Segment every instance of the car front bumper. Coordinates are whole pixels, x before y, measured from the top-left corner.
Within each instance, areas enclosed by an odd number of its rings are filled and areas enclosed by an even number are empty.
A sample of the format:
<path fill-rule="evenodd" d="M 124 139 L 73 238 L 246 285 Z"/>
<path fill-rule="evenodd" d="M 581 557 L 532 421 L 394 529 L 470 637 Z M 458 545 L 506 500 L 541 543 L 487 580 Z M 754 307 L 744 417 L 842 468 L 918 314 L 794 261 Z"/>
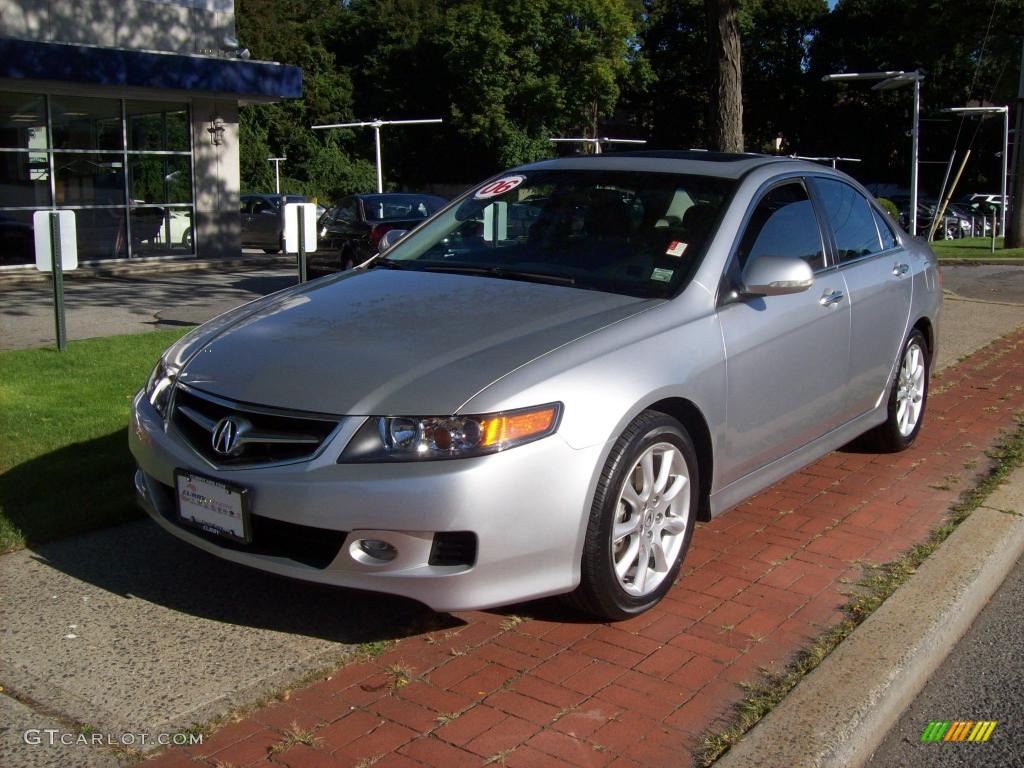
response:
<path fill-rule="evenodd" d="M 138 466 L 134 482 L 140 505 L 161 527 L 181 539 L 227 560 L 300 579 L 409 597 L 440 611 L 478 609 L 571 591 L 579 583 L 579 563 L 590 506 L 591 488 L 602 453 L 602 445 L 575 451 L 557 434 L 503 453 L 469 459 L 381 464 L 337 464 L 338 455 L 363 418 L 345 419 L 325 449 L 308 461 L 225 470 L 215 468 L 194 452 L 172 426 L 166 432 L 163 421 L 139 392 L 134 401 L 128 442 Z M 251 521 L 265 533 L 249 546 L 220 538 L 178 522 L 174 471 L 183 470 L 247 489 Z M 455 532 L 460 541 L 475 538 L 474 555 L 461 564 L 431 564 L 434 545 Z M 358 550 L 359 539 L 385 540 L 398 550 L 395 559 L 386 563 L 368 563 Z"/>

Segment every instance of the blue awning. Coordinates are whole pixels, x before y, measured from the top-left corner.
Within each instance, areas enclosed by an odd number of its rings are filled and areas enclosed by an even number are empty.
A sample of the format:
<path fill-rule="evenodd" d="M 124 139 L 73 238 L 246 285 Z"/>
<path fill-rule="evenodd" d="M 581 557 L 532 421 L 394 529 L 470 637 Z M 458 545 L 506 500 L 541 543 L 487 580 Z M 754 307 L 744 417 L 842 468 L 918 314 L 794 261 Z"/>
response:
<path fill-rule="evenodd" d="M 63 43 L 52 43 L 0 38 L 0 78 L 60 81 L 92 85 L 210 92 L 262 99 L 302 98 L 302 68 L 270 62 L 87 46 Z"/>

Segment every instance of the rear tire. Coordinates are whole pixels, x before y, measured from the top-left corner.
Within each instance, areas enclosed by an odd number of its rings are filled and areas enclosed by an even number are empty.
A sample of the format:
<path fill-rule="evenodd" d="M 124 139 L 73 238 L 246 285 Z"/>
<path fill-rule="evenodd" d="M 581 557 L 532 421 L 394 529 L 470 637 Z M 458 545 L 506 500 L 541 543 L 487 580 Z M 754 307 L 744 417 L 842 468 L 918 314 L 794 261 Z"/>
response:
<path fill-rule="evenodd" d="M 915 440 L 922 426 L 929 385 L 930 357 L 926 340 L 921 331 L 914 329 L 902 349 L 889 396 L 886 421 L 863 436 L 868 447 L 880 452 L 898 452 L 909 448 Z"/>
<path fill-rule="evenodd" d="M 614 621 L 640 614 L 657 604 L 673 585 L 691 539 L 700 497 L 698 462 L 691 438 L 679 421 L 656 411 L 643 411 L 615 442 L 600 478 L 591 509 L 581 565 L 581 584 L 567 599 L 576 608 Z"/>

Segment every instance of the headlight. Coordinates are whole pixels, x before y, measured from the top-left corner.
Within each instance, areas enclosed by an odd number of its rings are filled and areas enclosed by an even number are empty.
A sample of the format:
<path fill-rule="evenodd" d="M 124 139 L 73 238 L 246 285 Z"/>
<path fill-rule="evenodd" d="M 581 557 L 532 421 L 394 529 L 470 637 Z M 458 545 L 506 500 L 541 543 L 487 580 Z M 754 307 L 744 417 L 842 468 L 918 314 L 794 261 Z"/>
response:
<path fill-rule="evenodd" d="M 146 386 L 146 397 L 155 410 L 163 417 L 165 417 L 177 371 L 167 364 L 162 357 L 151 373 Z"/>
<path fill-rule="evenodd" d="M 463 458 L 498 452 L 546 437 L 557 430 L 562 408 L 560 402 L 535 407 L 481 415 L 413 417 L 371 417 L 351 439 L 339 458 L 338 463 L 409 461 Z"/>

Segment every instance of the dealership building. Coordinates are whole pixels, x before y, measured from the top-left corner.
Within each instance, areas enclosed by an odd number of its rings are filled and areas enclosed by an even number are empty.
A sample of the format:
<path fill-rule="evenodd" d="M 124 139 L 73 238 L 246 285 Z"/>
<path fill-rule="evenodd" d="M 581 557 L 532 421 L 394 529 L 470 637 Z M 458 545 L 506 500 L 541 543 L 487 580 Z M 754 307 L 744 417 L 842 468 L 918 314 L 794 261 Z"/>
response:
<path fill-rule="evenodd" d="M 217 257 L 239 253 L 239 179 L 238 106 L 301 97 L 301 69 L 272 62 L 252 61 L 236 41 L 233 0 L 122 0 L 116 3 L 75 0 L 0 0 L 0 269 L 19 269 L 33 261 L 32 220 L 35 210 L 75 210 L 80 261 L 150 257 Z"/>

